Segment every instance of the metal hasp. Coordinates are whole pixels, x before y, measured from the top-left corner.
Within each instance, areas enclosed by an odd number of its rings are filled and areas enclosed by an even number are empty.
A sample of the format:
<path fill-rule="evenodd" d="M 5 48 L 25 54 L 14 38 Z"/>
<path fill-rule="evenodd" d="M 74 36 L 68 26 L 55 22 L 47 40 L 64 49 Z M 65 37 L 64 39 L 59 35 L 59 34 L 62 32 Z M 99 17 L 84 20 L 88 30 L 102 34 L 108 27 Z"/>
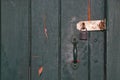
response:
<path fill-rule="evenodd" d="M 88 32 L 89 31 L 96 31 L 105 30 L 106 28 L 105 24 L 105 20 L 92 20 L 88 21 L 82 21 L 78 22 L 76 26 L 77 26 L 77 30 L 80 30 L 78 31 L 82 30 L 83 24 L 84 24 Z"/>
<path fill-rule="evenodd" d="M 78 42 L 76 38 L 74 38 L 72 39 L 73 49 L 73 59 L 72 64 L 71 64 L 73 69 L 77 69 L 79 65 L 78 63 L 80 62 L 77 60 L 77 44 Z"/>

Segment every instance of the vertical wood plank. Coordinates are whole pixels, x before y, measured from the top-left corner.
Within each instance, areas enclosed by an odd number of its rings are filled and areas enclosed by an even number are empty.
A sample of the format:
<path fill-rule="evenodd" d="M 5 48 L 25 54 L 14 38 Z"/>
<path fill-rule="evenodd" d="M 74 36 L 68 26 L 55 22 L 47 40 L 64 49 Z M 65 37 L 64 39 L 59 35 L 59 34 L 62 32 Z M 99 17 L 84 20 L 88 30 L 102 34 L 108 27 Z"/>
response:
<path fill-rule="evenodd" d="M 1 59 L 1 14 L 0 16 L 0 61 Z M 0 80 L 1 78 L 1 60 L 0 62 Z M 0 9 L 0 14 L 1 12 L 1 7 Z M 0 3 L 1 5 L 1 0 Z"/>
<path fill-rule="evenodd" d="M 90 32 L 89 37 L 89 46 L 90 62 L 90 80 L 104 80 L 104 54 L 107 54 L 103 52 L 106 52 L 104 51 L 105 41 L 104 37 L 105 33 L 104 31 L 92 31 L 94 32 Z M 91 0 L 91 19 L 94 20 L 103 20 L 104 18 L 104 0 Z"/>
<path fill-rule="evenodd" d="M 28 80 L 28 0 L 1 0 L 1 32 L 1 64 L 1 80 Z"/>
<path fill-rule="evenodd" d="M 58 0 L 32 0 L 32 80 L 58 80 Z M 46 18 L 46 25 L 48 37 L 48 40 L 46 37 L 44 31 L 44 23 L 43 19 L 44 15 Z M 38 73 L 38 70 L 41 65 L 43 68 L 42 76 L 41 74 L 39 77 Z"/>
<path fill-rule="evenodd" d="M 120 35 L 119 37 L 120 33 L 120 15 L 119 17 L 120 13 L 120 9 L 119 4 L 120 6 L 120 1 L 118 0 L 108 0 L 107 3 L 107 10 L 108 8 L 107 12 L 108 10 L 107 15 L 107 27 L 108 25 L 107 32 L 107 80 L 120 80 L 120 74 L 119 76 L 120 72 Z"/>
<path fill-rule="evenodd" d="M 77 1 L 71 0 L 60 0 L 62 1 L 61 8 L 62 16 L 61 14 L 61 19 L 62 23 L 61 24 L 61 28 L 62 32 L 61 30 L 62 40 L 61 38 L 62 49 L 61 49 L 62 51 L 61 56 L 62 60 L 61 63 L 62 61 L 61 67 L 62 65 L 61 70 L 61 80 L 88 80 L 88 42 L 87 40 L 85 41 L 78 40 L 78 60 L 80 60 L 79 67 L 78 69 L 74 70 L 71 65 L 71 64 L 73 60 L 73 45 L 71 41 L 72 41 L 72 36 L 77 36 L 75 37 L 79 38 L 79 31 L 76 30 L 76 26 L 77 22 L 79 22 L 81 20 L 87 20 L 87 0 L 75 0 Z"/>

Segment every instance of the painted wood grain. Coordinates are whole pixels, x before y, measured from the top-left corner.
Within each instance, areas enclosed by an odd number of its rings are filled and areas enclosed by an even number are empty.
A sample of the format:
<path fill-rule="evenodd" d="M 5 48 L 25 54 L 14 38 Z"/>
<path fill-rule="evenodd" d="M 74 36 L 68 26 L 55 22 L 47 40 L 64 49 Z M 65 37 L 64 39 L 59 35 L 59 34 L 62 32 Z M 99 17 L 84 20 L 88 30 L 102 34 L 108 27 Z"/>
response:
<path fill-rule="evenodd" d="M 32 80 L 58 80 L 58 0 L 32 0 L 32 10 L 31 8 L 32 12 L 32 59 L 31 57 L 32 61 Z M 40 66 L 43 66 L 43 71 L 41 76 L 38 75 L 38 70 Z M 48 34 L 48 38 L 46 38 L 46 36 L 44 32 L 44 24 L 46 24 L 47 34 Z M 46 16 L 46 20 L 44 23 L 44 19 Z"/>
<path fill-rule="evenodd" d="M 79 31 L 76 30 L 76 26 L 77 22 L 79 22 L 81 20 L 87 20 L 87 0 L 84 0 L 84 3 L 83 0 L 75 0 L 77 1 L 71 0 L 62 0 L 61 7 L 61 13 L 62 11 L 61 18 L 61 33 L 62 37 L 61 42 L 62 47 L 61 50 L 61 60 L 62 58 L 61 64 L 62 62 L 61 67 L 61 80 L 88 80 L 88 40 L 84 41 L 78 40 L 78 47 L 77 45 L 78 49 L 78 60 L 80 60 L 79 67 L 78 69 L 74 70 L 71 65 L 71 64 L 73 60 L 73 45 L 71 41 L 72 41 L 72 36 L 76 36 L 77 38 L 78 39 L 79 39 Z"/>
<path fill-rule="evenodd" d="M 120 24 L 119 26 L 120 22 L 120 15 L 119 17 L 120 13 L 120 9 L 119 4 L 120 6 L 120 1 L 118 0 L 111 0 L 107 1 L 107 27 L 108 25 L 107 30 L 107 77 L 108 79 L 106 80 L 120 80 L 120 75 L 119 77 L 120 71 L 120 35 L 119 37 L 120 33 Z"/>
<path fill-rule="evenodd" d="M 104 37 L 105 35 L 105 31 L 92 31 L 94 32 L 90 32 L 89 35 L 89 46 L 90 62 L 90 80 L 104 80 L 104 55 L 106 54 L 104 50 L 106 49 L 104 49 L 105 47 L 105 41 Z M 94 20 L 103 20 L 105 15 L 104 12 L 104 0 L 98 0 L 100 1 L 96 0 L 91 0 L 91 19 Z"/>
<path fill-rule="evenodd" d="M 104 38 L 105 33 L 100 31 L 94 32 L 90 32 L 89 31 L 88 36 L 89 34 L 88 39 L 87 41 L 77 41 L 80 43 L 78 44 L 79 50 L 78 48 L 79 59 L 81 60 L 79 69 L 75 71 L 73 70 L 72 69 L 70 63 L 68 65 L 67 60 L 68 62 L 72 61 L 72 45 L 70 41 L 71 40 L 71 36 L 74 35 L 78 37 L 79 32 L 75 31 L 75 27 L 77 22 L 81 20 L 87 20 L 87 14 L 88 2 L 87 0 L 83 2 L 82 0 L 76 1 L 68 0 L 70 1 L 62 1 L 62 9 L 61 7 L 62 13 L 62 34 L 62 69 L 62 79 L 65 80 L 69 79 L 71 80 L 75 79 L 75 80 L 79 79 L 88 80 L 103 80 L 104 78 L 104 43 L 105 43 Z M 94 1 L 96 0 L 91 0 L 91 19 L 94 20 L 100 19 L 104 19 L 104 0 Z M 82 54 L 85 55 L 87 55 L 82 58 Z M 84 65 L 85 64 L 87 65 Z"/>
<path fill-rule="evenodd" d="M 28 0 L 1 0 L 1 32 L 1 64 L 1 80 L 27 80 L 28 78 Z"/>

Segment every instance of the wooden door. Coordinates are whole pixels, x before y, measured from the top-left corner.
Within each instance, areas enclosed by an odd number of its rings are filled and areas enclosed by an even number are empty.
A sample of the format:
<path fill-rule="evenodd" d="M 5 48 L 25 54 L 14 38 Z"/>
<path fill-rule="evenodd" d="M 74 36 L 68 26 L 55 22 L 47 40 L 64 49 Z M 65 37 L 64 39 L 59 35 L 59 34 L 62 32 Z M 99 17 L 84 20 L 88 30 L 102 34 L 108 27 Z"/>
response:
<path fill-rule="evenodd" d="M 106 19 L 107 23 L 107 31 L 89 31 L 87 35 L 88 35 L 87 40 L 79 40 L 79 32 L 76 28 L 76 24 L 80 21 L 87 20 L 88 14 L 87 16 L 88 10 L 88 0 L 1 0 L 1 80 L 120 80 L 119 73 L 120 73 L 119 68 L 119 36 L 117 36 L 119 33 L 119 5 L 120 1 L 116 0 L 108 0 L 106 4 L 106 0 L 90 0 L 91 8 L 91 20 L 99 20 Z M 78 40 L 77 49 L 78 55 L 77 59 L 80 61 L 78 65 L 79 65 L 77 69 L 73 69 L 71 65 L 73 58 L 73 46 L 72 41 L 74 35 Z M 41 75 L 38 72 L 42 66 L 43 70 Z M 107 64 L 105 63 L 107 59 Z M 107 32 L 107 37 L 106 35 Z"/>
<path fill-rule="evenodd" d="M 44 0 L 35 0 L 31 2 L 32 6 L 31 8 L 32 20 L 32 53 L 31 57 L 32 61 L 32 71 L 31 75 L 32 80 L 39 79 L 48 79 L 57 80 L 55 79 L 62 80 L 80 80 L 78 79 L 85 80 L 90 80 L 88 79 L 95 80 L 103 80 L 104 78 L 104 57 L 105 53 L 104 48 L 105 40 L 104 35 L 105 35 L 104 31 L 96 31 L 88 32 L 88 40 L 84 41 L 85 40 L 79 40 L 78 43 L 78 59 L 80 60 L 79 67 L 76 71 L 71 67 L 71 63 L 73 59 L 73 54 L 72 49 L 73 51 L 73 46 L 71 40 L 72 40 L 72 36 L 75 35 L 79 38 L 79 31 L 76 31 L 76 26 L 77 22 L 84 20 L 87 20 L 87 18 L 88 0 L 83 0 L 85 1 L 79 0 L 75 1 L 71 0 L 61 0 L 60 2 L 56 0 L 50 0 L 52 1 Z M 94 20 L 100 19 L 104 19 L 104 0 L 98 0 L 100 1 L 92 0 L 91 1 L 91 19 Z M 38 70 L 41 65 L 44 69 L 43 72 L 41 76 L 38 76 Z M 48 37 L 46 35 L 44 28 L 46 28 Z M 45 22 L 44 23 L 44 18 L 46 18 Z"/>

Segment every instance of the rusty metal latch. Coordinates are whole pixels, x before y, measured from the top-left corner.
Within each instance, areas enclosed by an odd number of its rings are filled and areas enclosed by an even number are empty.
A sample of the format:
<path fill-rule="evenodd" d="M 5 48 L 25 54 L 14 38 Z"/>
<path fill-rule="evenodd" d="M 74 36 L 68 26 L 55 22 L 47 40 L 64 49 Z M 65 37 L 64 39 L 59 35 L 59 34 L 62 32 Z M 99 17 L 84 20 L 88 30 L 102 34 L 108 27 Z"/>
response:
<path fill-rule="evenodd" d="M 105 30 L 106 28 L 105 24 L 105 20 L 91 20 L 89 21 L 82 21 L 78 22 L 76 26 L 77 26 L 77 30 L 81 30 L 83 26 L 83 24 L 84 24 L 88 32 L 89 31 L 96 31 Z"/>

